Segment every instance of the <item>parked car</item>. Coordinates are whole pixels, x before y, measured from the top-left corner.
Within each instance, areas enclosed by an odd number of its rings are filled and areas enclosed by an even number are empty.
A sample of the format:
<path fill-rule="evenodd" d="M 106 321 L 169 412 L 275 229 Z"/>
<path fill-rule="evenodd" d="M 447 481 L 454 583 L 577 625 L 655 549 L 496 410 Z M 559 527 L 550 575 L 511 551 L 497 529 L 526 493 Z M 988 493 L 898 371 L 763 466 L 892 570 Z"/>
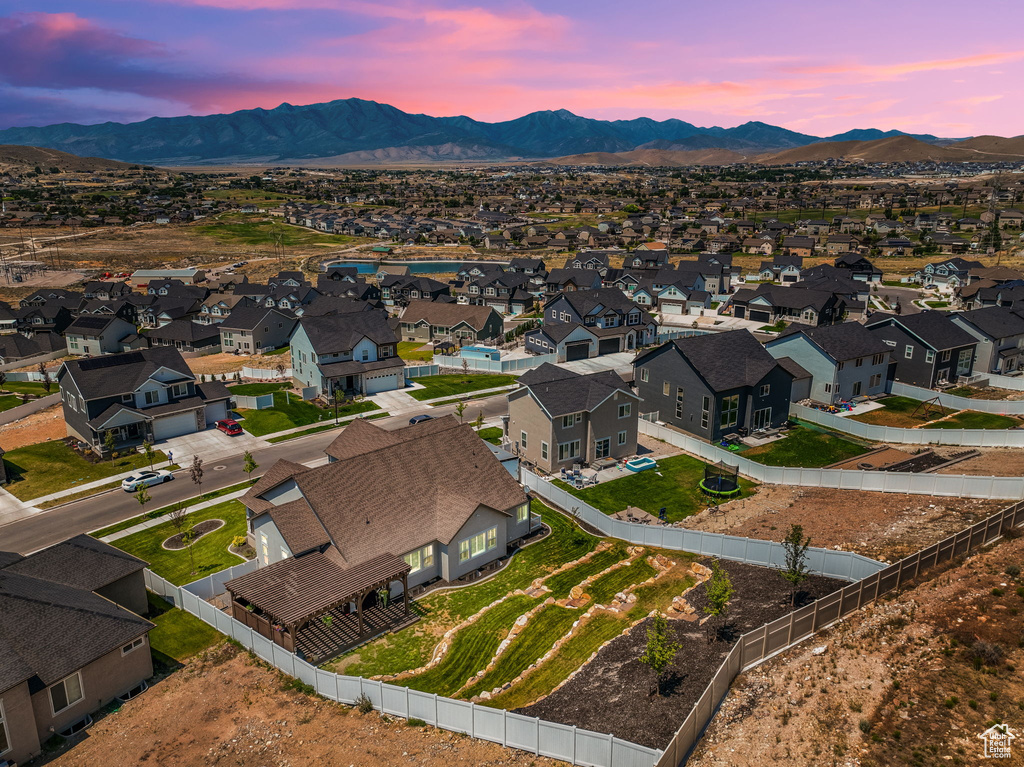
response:
<path fill-rule="evenodd" d="M 237 422 L 232 419 L 224 419 L 216 422 L 215 426 L 217 429 L 230 436 L 236 436 L 243 433 L 242 427 Z"/>
<path fill-rule="evenodd" d="M 150 470 L 137 472 L 123 479 L 120 487 L 127 492 L 133 492 L 144 486 L 151 486 L 170 481 L 174 478 L 170 471 L 162 469 L 160 470 Z"/>
<path fill-rule="evenodd" d="M 426 414 L 422 414 L 412 417 L 409 421 L 410 425 L 414 425 L 422 422 L 431 420 L 434 418 L 430 415 Z"/>

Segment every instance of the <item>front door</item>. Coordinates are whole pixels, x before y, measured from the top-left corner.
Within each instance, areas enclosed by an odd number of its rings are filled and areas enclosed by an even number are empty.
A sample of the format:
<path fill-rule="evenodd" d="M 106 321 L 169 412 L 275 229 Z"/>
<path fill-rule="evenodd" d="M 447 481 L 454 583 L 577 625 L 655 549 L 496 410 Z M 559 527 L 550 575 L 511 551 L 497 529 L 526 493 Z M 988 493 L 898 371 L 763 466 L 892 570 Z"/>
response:
<path fill-rule="evenodd" d="M 755 431 L 770 428 L 772 409 L 770 408 L 763 408 L 765 409 L 756 410 L 753 414 L 753 428 Z"/>
<path fill-rule="evenodd" d="M 610 454 L 610 437 L 595 441 L 595 459 L 607 458 Z"/>

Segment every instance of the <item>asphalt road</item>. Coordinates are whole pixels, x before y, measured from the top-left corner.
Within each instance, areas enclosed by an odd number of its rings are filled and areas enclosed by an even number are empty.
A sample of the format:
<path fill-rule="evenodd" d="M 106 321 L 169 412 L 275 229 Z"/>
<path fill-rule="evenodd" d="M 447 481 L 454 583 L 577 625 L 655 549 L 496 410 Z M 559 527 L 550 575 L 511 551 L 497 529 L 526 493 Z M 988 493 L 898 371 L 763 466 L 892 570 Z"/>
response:
<path fill-rule="evenodd" d="M 14 551 L 25 554 L 64 540 L 75 535 L 96 530 L 139 515 L 141 510 L 133 495 L 118 489 L 41 512 L 35 515 L 0 527 L 0 551 Z M 280 459 L 308 463 L 324 457 L 324 450 L 340 432 L 336 429 L 325 432 L 291 440 L 252 453 L 261 473 Z M 202 490 L 208 492 L 245 481 L 242 456 L 238 455 L 205 463 Z M 174 481 L 150 488 L 152 499 L 147 507 L 153 509 L 197 496 L 196 487 L 190 480 L 186 469 L 176 472 Z M 486 420 L 508 413 L 504 393 L 489 398 L 469 401 L 464 417 L 467 422 L 476 418 L 481 410 Z M 407 424 L 410 415 L 375 420 L 376 424 L 392 430 Z M 454 405 L 438 407 L 424 406 L 423 411 L 436 417 L 454 413 Z"/>

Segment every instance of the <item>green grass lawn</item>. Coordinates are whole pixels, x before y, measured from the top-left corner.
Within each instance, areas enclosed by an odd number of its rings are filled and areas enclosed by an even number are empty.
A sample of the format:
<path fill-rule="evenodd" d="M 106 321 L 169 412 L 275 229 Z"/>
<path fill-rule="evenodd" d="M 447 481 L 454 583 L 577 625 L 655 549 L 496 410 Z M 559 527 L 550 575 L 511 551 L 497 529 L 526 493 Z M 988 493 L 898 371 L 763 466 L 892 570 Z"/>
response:
<path fill-rule="evenodd" d="M 176 508 L 178 504 L 172 504 L 152 510 L 90 533 L 91 537 L 102 538 L 113 533 L 121 531 L 151 519 L 163 516 Z M 248 480 L 240 483 L 205 493 L 189 500 L 189 504 L 196 504 L 217 498 L 248 487 L 256 481 L 256 476 L 252 481 Z"/>
<path fill-rule="evenodd" d="M 583 532 L 563 515 L 534 500 L 531 504 L 532 512 L 540 515 L 553 532 L 545 539 L 521 550 L 501 572 L 484 582 L 464 588 L 428 594 L 412 604 L 422 618 L 418 623 L 402 631 L 382 637 L 329 664 L 328 668 L 342 673 L 366 676 L 397 673 L 425 665 L 443 632 L 513 590 L 527 587 L 535 578 L 543 576 L 565 563 L 580 558 L 596 547 L 599 539 Z"/>
<path fill-rule="evenodd" d="M 286 248 L 315 245 L 337 246 L 350 243 L 359 244 L 373 241 L 368 238 L 359 238 L 342 235 L 330 235 L 312 230 L 289 225 L 275 219 L 269 219 L 260 214 L 248 214 L 232 213 L 218 216 L 216 220 L 196 226 L 194 230 L 199 234 L 217 239 L 223 242 L 254 246 L 272 246 L 280 236 L 280 243 Z"/>
<path fill-rule="evenodd" d="M 488 442 L 495 445 L 500 445 L 503 437 L 503 430 L 499 427 L 490 427 L 478 430 L 477 432 L 478 436 Z"/>
<path fill-rule="evenodd" d="M 890 396 L 879 401 L 883 408 L 848 417 L 859 422 L 879 425 L 910 428 L 947 415 L 954 411 L 933 405 L 928 408 L 928 415 L 924 414 L 925 408 L 921 408 L 922 402 L 911 398 L 899 396 Z M 916 416 L 913 412 L 921 407 L 920 411 Z"/>
<path fill-rule="evenodd" d="M 263 352 L 264 356 L 278 356 L 286 354 L 290 352 L 290 346 L 286 345 L 277 349 L 269 351 Z"/>
<path fill-rule="evenodd" d="M 297 395 L 278 391 L 274 393 L 274 407 L 262 410 L 238 410 L 239 415 L 244 419 L 241 424 L 244 429 L 254 436 L 260 436 L 298 427 L 329 421 L 333 423 L 335 415 L 333 408 L 326 410 L 304 401 Z M 378 405 L 368 400 L 352 403 L 338 409 L 339 418 L 379 409 Z"/>
<path fill-rule="evenodd" d="M 150 633 L 149 639 L 155 662 L 171 667 L 224 640 L 224 636 L 214 628 L 185 611 L 175 607 L 160 597 L 149 592 L 149 620 L 157 625 Z"/>
<path fill-rule="evenodd" d="M 5 396 L 0 396 L 0 412 L 4 412 L 22 404 L 21 398 L 15 395 L 7 395 Z"/>
<path fill-rule="evenodd" d="M 555 484 L 609 515 L 634 505 L 656 516 L 661 507 L 665 507 L 667 518 L 670 522 L 680 521 L 708 506 L 708 500 L 697 488 L 704 475 L 704 461 L 685 455 L 658 459 L 658 468 L 637 473 L 623 472 L 623 477 L 591 487 L 580 489 L 573 488 L 559 480 L 555 480 Z M 757 485 L 740 477 L 742 493 L 738 497 L 744 497 L 751 494 Z"/>
<path fill-rule="evenodd" d="M 176 532 L 170 521 L 117 540 L 112 545 L 148 562 L 151 570 L 172 583 L 180 586 L 244 561 L 227 550 L 233 538 L 246 533 L 245 508 L 238 500 L 224 502 L 190 514 L 192 521 L 196 523 L 210 519 L 222 519 L 226 523 L 216 530 L 197 539 L 193 545 L 196 570 L 193 574 L 188 550 L 171 551 L 163 548 L 162 543 Z"/>
<path fill-rule="evenodd" d="M 397 351 L 400 358 L 407 361 L 421 361 L 430 362 L 433 358 L 433 349 L 420 349 L 425 344 L 418 342 L 399 342 Z"/>
<path fill-rule="evenodd" d="M 951 304 L 947 301 L 935 300 L 929 300 L 924 302 L 928 307 L 933 308 L 946 308 Z"/>
<path fill-rule="evenodd" d="M 146 457 L 140 453 L 132 453 L 114 460 L 91 463 L 77 454 L 61 440 L 55 440 L 19 448 L 6 452 L 4 457 L 10 482 L 5 488 L 20 500 L 28 500 L 106 478 L 119 473 L 150 467 Z M 166 454 L 156 450 L 154 463 L 158 466 L 166 462 Z"/>
<path fill-rule="evenodd" d="M 229 387 L 229 391 L 232 395 L 253 396 L 259 396 L 274 393 L 292 388 L 291 383 L 281 382 L 276 383 L 260 383 L 240 384 Z"/>
<path fill-rule="evenodd" d="M 928 429 L 980 429 L 1003 430 L 1016 426 L 1020 426 L 1022 422 L 1016 418 L 995 414 L 972 411 L 963 411 L 953 416 L 941 421 L 926 424 L 923 428 Z"/>
<path fill-rule="evenodd" d="M 803 426 L 797 426 L 789 431 L 786 437 L 767 445 L 743 451 L 744 457 L 766 465 L 808 468 L 817 468 L 861 455 L 871 449 L 845 439 L 835 434 L 816 431 Z"/>
<path fill-rule="evenodd" d="M 512 385 L 516 382 L 516 377 L 511 375 L 497 374 L 457 374 L 455 375 L 444 375 L 428 376 L 414 379 L 416 383 L 422 384 L 424 388 L 407 391 L 414 399 L 421 401 L 444 397 L 454 396 L 466 393 Z"/>
<path fill-rule="evenodd" d="M 58 393 L 59 388 L 55 380 L 51 385 L 50 391 L 48 393 L 41 382 L 6 381 L 0 389 L 4 392 L 10 392 L 20 394 L 26 393 L 41 396 Z"/>

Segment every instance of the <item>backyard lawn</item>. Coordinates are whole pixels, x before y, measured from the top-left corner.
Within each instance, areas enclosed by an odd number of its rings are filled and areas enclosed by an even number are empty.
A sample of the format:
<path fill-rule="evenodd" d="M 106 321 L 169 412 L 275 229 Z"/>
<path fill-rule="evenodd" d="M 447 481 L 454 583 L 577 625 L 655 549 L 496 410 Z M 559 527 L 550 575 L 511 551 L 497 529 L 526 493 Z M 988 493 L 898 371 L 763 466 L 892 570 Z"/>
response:
<path fill-rule="evenodd" d="M 253 396 L 259 396 L 274 393 L 292 388 L 291 384 L 287 382 L 272 382 L 268 383 L 260 383 L 240 384 L 229 387 L 229 391 L 232 395 Z"/>
<path fill-rule="evenodd" d="M 334 409 L 322 409 L 308 402 L 303 401 L 300 396 L 277 390 L 274 394 L 274 407 L 262 410 L 238 410 L 239 415 L 244 419 L 240 425 L 253 436 L 262 436 L 281 431 L 326 421 L 333 421 L 335 416 Z M 338 408 L 339 418 L 379 409 L 378 405 L 370 401 L 360 401 Z"/>
<path fill-rule="evenodd" d="M 420 342 L 399 342 L 397 351 L 400 358 L 407 361 L 423 361 L 430 362 L 433 358 L 433 352 L 432 348 L 420 348 L 425 345 Z"/>
<path fill-rule="evenodd" d="M 196 569 L 193 574 L 190 556 L 187 549 L 171 550 L 163 548 L 163 541 L 177 533 L 170 521 L 113 541 L 112 545 L 148 562 L 152 571 L 176 585 L 182 585 L 245 561 L 227 550 L 235 536 L 246 535 L 245 507 L 238 500 L 224 502 L 190 514 L 190 519 L 195 523 L 212 519 L 221 519 L 226 523 L 219 528 L 198 538 L 192 546 Z"/>
<path fill-rule="evenodd" d="M 424 388 L 409 390 L 408 393 L 415 399 L 421 401 L 444 397 L 449 397 L 472 392 L 512 385 L 516 382 L 516 376 L 501 374 L 459 374 L 455 375 L 444 375 L 428 376 L 414 379 L 416 383 L 422 384 Z"/>
<path fill-rule="evenodd" d="M 20 394 L 26 393 L 40 396 L 40 397 L 58 392 L 58 386 L 55 380 L 51 385 L 50 391 L 48 393 L 41 382 L 6 381 L 0 389 L 4 392 L 8 392 Z"/>
<path fill-rule="evenodd" d="M 149 463 L 143 454 L 134 452 L 114 460 L 91 463 L 76 453 L 61 440 L 54 440 L 10 450 L 3 455 L 11 482 L 5 488 L 20 500 L 28 500 L 106 478 L 125 472 L 149 467 Z M 166 454 L 156 450 L 154 463 L 158 466 L 166 462 Z"/>
<path fill-rule="evenodd" d="M 878 425 L 909 428 L 922 425 L 927 422 L 947 415 L 954 411 L 934 405 L 928 405 L 928 415 L 925 416 L 921 401 L 906 397 L 898 396 L 890 396 L 878 401 L 885 407 L 860 414 L 849 416 L 850 419 L 865 423 Z M 917 415 L 913 415 L 918 408 L 922 409 Z"/>
<path fill-rule="evenodd" d="M 833 433 L 826 433 L 802 426 L 791 428 L 784 438 L 764 446 L 752 448 L 741 452 L 744 457 L 766 465 L 808 468 L 819 468 L 866 453 L 871 449 L 843 438 Z"/>
<path fill-rule="evenodd" d="M 0 396 L 0 412 L 6 411 L 21 404 L 22 404 L 20 397 L 13 395 Z"/>
<path fill-rule="evenodd" d="M 927 424 L 922 428 L 929 429 L 980 429 L 1003 430 L 1023 424 L 1019 419 L 1002 415 L 972 411 L 962 411 L 942 421 Z"/>
<path fill-rule="evenodd" d="M 176 608 L 160 597 L 149 592 L 149 620 L 157 625 L 148 635 L 155 661 L 165 666 L 174 666 L 205 649 L 218 643 L 225 638 L 222 634 L 204 622 L 183 610 Z"/>
<path fill-rule="evenodd" d="M 657 516 L 661 507 L 665 507 L 668 521 L 676 522 L 698 512 L 708 506 L 709 500 L 698 490 L 698 483 L 703 479 L 705 462 L 683 454 L 667 458 L 660 458 L 656 469 L 635 473 L 624 472 L 621 478 L 583 489 L 576 489 L 556 479 L 556 484 L 605 513 L 610 514 L 635 506 Z M 741 497 L 750 496 L 756 486 L 753 482 L 740 477 Z"/>
<path fill-rule="evenodd" d="M 489 428 L 480 429 L 477 433 L 480 438 L 494 445 L 500 445 L 504 434 L 503 430 L 499 427 L 487 427 Z"/>

